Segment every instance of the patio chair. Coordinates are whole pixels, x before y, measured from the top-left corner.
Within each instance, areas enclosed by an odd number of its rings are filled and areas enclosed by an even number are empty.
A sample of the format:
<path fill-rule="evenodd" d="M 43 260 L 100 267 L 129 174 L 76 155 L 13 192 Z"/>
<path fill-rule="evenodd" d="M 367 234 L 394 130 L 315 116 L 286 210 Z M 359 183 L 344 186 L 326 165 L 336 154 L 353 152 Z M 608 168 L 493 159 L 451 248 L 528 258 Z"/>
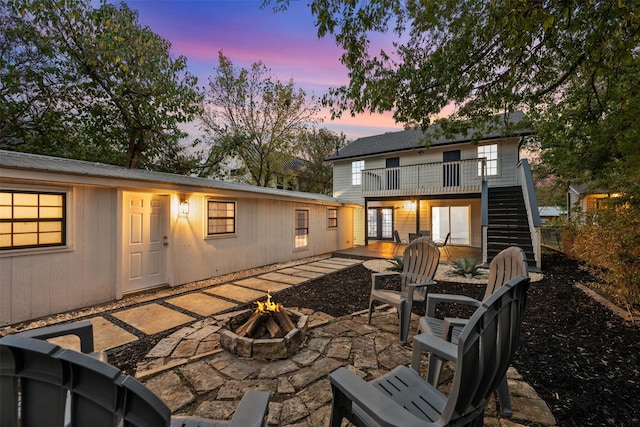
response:
<path fill-rule="evenodd" d="M 418 233 L 410 233 L 408 234 L 409 238 L 409 242 L 410 242 L 418 238 L 423 237 Z"/>
<path fill-rule="evenodd" d="M 333 396 L 330 426 L 339 427 L 345 417 L 357 426 L 432 426 L 482 426 L 485 408 L 495 389 L 504 377 L 517 349 L 523 312 L 529 281 L 527 276 L 520 276 L 493 293 L 473 315 L 461 333 L 457 345 L 432 336 L 425 336 L 424 342 L 430 352 L 436 352 L 446 358 L 456 358 L 457 362 L 450 392 L 447 396 L 421 377 L 418 372 L 403 365 L 372 381 L 366 382 L 353 372 L 345 368 L 340 368 L 330 374 Z"/>
<path fill-rule="evenodd" d="M 108 362 L 106 352 L 102 351 L 94 351 L 93 325 L 90 320 L 84 320 L 66 324 L 55 325 L 51 326 L 33 329 L 18 333 L 18 335 L 45 340 L 73 335 L 79 339 L 80 351 L 104 362 Z"/>
<path fill-rule="evenodd" d="M 447 261 L 449 261 L 451 257 L 448 249 L 447 245 L 449 242 L 450 237 L 451 233 L 450 232 L 448 232 L 443 242 L 439 240 L 434 241 L 438 248 L 443 248 L 447 256 Z"/>
<path fill-rule="evenodd" d="M 436 317 L 436 307 L 440 303 L 469 305 L 475 307 L 480 307 L 483 303 L 468 296 L 451 294 L 429 294 L 427 297 L 425 315 L 419 319 L 418 326 L 419 333 L 436 337 L 450 342 L 457 343 L 460 334 L 467 319 L 441 319 Z M 491 260 L 488 281 L 482 301 L 486 301 L 496 290 L 517 276 L 528 276 L 528 270 L 525 253 L 520 247 L 512 246 L 502 251 Z M 433 353 L 429 353 L 427 381 L 437 387 L 444 359 Z M 506 376 L 499 385 L 498 392 L 501 410 L 506 417 L 512 415 Z M 414 337 L 412 367 L 419 372 L 422 352 L 427 351 L 423 343 L 423 336 Z"/>
<path fill-rule="evenodd" d="M 373 307 L 375 301 L 386 303 L 396 308 L 398 312 L 400 327 L 399 335 L 401 344 L 406 344 L 407 340 L 413 302 L 424 302 L 426 297 L 426 287 L 435 283 L 433 279 L 439 262 L 440 254 L 437 247 L 430 239 L 422 237 L 410 242 L 405 249 L 403 256 L 403 272 L 395 272 L 372 273 L 372 283 L 369 306 L 368 319 L 370 325 Z M 399 274 L 401 278 L 401 285 L 400 290 L 381 289 L 382 280 Z"/>
<path fill-rule="evenodd" d="M 0 338 L 0 425 L 8 427 L 73 426 L 112 427 L 117 425 L 146 427 L 167 426 L 176 427 L 199 426 L 203 427 L 226 426 L 243 426 L 266 427 L 269 393 L 254 390 L 247 392 L 241 401 L 231 421 L 217 421 L 194 417 L 181 417 L 171 418 L 171 410 L 164 402 L 134 378 L 123 374 L 115 367 L 80 352 L 62 348 L 52 343 L 16 334 Z"/>
<path fill-rule="evenodd" d="M 431 231 L 429 230 L 419 230 L 419 234 L 423 237 L 431 237 Z"/>
<path fill-rule="evenodd" d="M 398 231 L 394 229 L 393 233 L 394 241 L 396 245 L 395 245 L 393 254 L 395 255 L 397 250 L 400 245 L 404 244 L 408 244 L 409 242 L 406 240 L 403 241 L 400 236 Z"/>

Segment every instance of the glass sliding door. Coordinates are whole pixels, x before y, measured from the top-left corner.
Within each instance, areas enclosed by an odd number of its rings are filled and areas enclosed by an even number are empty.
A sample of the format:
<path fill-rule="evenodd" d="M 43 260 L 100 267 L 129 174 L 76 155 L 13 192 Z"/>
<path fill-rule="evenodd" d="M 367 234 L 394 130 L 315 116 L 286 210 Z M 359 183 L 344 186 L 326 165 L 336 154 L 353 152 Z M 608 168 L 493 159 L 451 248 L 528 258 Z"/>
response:
<path fill-rule="evenodd" d="M 470 220 L 469 216 L 470 210 L 469 206 L 447 206 L 443 207 L 432 207 L 432 239 L 444 241 L 449 232 L 451 233 L 450 240 L 450 244 L 457 245 L 470 245 L 470 228 L 469 226 Z"/>

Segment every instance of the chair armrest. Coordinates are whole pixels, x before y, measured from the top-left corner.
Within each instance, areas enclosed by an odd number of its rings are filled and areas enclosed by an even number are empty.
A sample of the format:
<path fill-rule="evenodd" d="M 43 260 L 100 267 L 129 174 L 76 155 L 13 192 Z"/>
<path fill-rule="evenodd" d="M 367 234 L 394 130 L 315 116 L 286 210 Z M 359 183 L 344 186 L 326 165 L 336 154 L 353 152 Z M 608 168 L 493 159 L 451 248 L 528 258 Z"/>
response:
<path fill-rule="evenodd" d="M 467 296 L 462 295 L 450 294 L 434 294 L 432 293 L 427 295 L 426 306 L 426 316 L 431 317 L 435 317 L 435 311 L 437 304 L 442 303 L 463 304 L 470 305 L 476 307 L 481 307 L 482 302 Z"/>
<path fill-rule="evenodd" d="M 88 354 L 94 352 L 93 326 L 90 320 L 86 320 L 67 324 L 56 325 L 34 329 L 18 333 L 17 335 L 44 340 L 69 335 L 76 335 L 80 340 L 80 344 L 81 352 Z"/>
<path fill-rule="evenodd" d="M 371 289 L 373 290 L 378 289 L 379 285 L 383 279 L 390 278 L 390 277 L 400 275 L 400 273 L 398 272 L 376 272 L 378 273 L 373 273 L 371 274 L 372 282 L 371 280 L 372 285 Z"/>
<path fill-rule="evenodd" d="M 340 368 L 330 374 L 330 379 L 334 395 L 332 412 L 336 412 L 346 415 L 352 411 L 351 403 L 357 405 L 359 410 L 382 426 L 400 426 L 415 427 L 424 425 L 424 421 L 416 417 L 376 388 L 345 368 Z M 336 405 L 344 405 L 337 408 Z"/>
<path fill-rule="evenodd" d="M 455 327 L 459 327 L 463 328 L 468 323 L 469 319 L 457 318 L 445 317 L 443 324 L 443 329 L 442 338 L 450 342 L 452 341 L 452 332 Z"/>
<path fill-rule="evenodd" d="M 453 361 L 457 361 L 457 346 L 449 342 L 438 337 L 422 333 L 414 335 L 413 340 L 414 351 L 427 352 L 431 353 L 443 359 Z"/>
<path fill-rule="evenodd" d="M 231 427 L 266 427 L 267 423 L 266 419 L 268 412 L 268 405 L 270 396 L 268 392 L 255 390 L 249 390 L 243 397 L 239 404 L 237 409 L 229 425 Z"/>

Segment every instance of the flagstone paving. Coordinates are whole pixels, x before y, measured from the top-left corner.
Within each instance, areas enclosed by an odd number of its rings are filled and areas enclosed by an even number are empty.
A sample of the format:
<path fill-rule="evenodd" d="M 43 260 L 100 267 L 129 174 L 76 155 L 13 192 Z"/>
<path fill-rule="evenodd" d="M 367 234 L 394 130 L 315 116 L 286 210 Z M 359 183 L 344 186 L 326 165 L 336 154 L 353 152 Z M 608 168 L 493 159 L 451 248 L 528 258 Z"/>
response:
<path fill-rule="evenodd" d="M 198 292 L 196 293 L 192 293 L 172 298 L 166 300 L 167 303 L 171 304 L 202 316 L 207 316 L 230 309 L 236 306 L 238 304 L 203 293 Z"/>
<path fill-rule="evenodd" d="M 276 281 L 267 280 L 261 277 L 253 277 L 251 278 L 243 279 L 233 282 L 238 285 L 247 287 L 249 288 L 262 290 L 265 293 L 269 291 L 276 292 L 287 288 L 291 286 L 291 284 L 287 284 L 275 282 Z"/>
<path fill-rule="evenodd" d="M 251 388 L 270 392 L 268 423 L 275 426 L 328 426 L 332 396 L 327 374 L 344 365 L 366 380 L 382 375 L 400 364 L 410 365 L 412 349 L 399 343 L 397 336 L 398 321 L 396 309 L 380 306 L 374 314 L 371 326 L 367 324 L 366 311 L 335 319 L 322 313 L 303 308 L 291 308 L 309 316 L 311 327 L 304 347 L 287 359 L 270 361 L 239 358 L 219 348 L 218 332 L 221 324 L 230 314 L 216 316 L 193 324 L 160 341 L 139 366 L 136 376 L 165 401 L 175 415 L 186 413 L 213 419 L 229 419 L 242 396 Z M 555 420 L 546 404 L 529 385 L 525 383 L 514 368 L 507 372 L 514 415 L 510 419 L 502 418 L 494 399 L 485 411 L 485 425 L 518 427 L 524 425 L 555 426 Z M 198 328 L 208 331 L 199 335 L 202 342 L 208 342 L 216 347 L 193 352 L 189 357 L 175 355 L 181 344 L 194 338 Z M 420 372 L 426 376 L 427 360 L 425 355 Z M 444 383 L 441 388 L 445 391 L 450 384 Z M 414 327 L 419 317 L 413 316 Z M 452 377 L 445 373 L 442 378 Z M 191 343 L 190 348 L 198 347 Z"/>
<path fill-rule="evenodd" d="M 157 333 L 197 320 L 178 311 L 168 308 L 156 303 L 151 303 L 124 310 L 111 314 L 115 317 L 139 330 L 148 335 Z"/>
<path fill-rule="evenodd" d="M 265 291 L 258 291 L 244 287 L 231 284 L 224 284 L 204 291 L 208 293 L 224 297 L 235 301 L 246 302 L 255 301 L 259 299 L 264 299 L 265 295 Z"/>
<path fill-rule="evenodd" d="M 280 273 L 276 271 L 277 272 L 272 272 L 264 274 L 259 276 L 259 278 L 276 282 L 286 283 L 294 285 L 296 284 L 300 284 L 307 281 L 308 279 L 302 277 L 298 277 Z"/>

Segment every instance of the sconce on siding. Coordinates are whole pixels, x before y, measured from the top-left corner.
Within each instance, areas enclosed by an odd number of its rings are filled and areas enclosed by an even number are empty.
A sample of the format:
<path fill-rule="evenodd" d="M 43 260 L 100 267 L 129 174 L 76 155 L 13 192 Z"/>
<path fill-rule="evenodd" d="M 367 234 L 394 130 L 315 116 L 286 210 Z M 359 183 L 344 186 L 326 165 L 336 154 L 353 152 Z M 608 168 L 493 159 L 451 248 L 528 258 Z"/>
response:
<path fill-rule="evenodd" d="M 187 200 L 183 200 L 180 202 L 179 209 L 179 215 L 184 216 L 188 215 L 189 213 L 189 204 Z"/>

